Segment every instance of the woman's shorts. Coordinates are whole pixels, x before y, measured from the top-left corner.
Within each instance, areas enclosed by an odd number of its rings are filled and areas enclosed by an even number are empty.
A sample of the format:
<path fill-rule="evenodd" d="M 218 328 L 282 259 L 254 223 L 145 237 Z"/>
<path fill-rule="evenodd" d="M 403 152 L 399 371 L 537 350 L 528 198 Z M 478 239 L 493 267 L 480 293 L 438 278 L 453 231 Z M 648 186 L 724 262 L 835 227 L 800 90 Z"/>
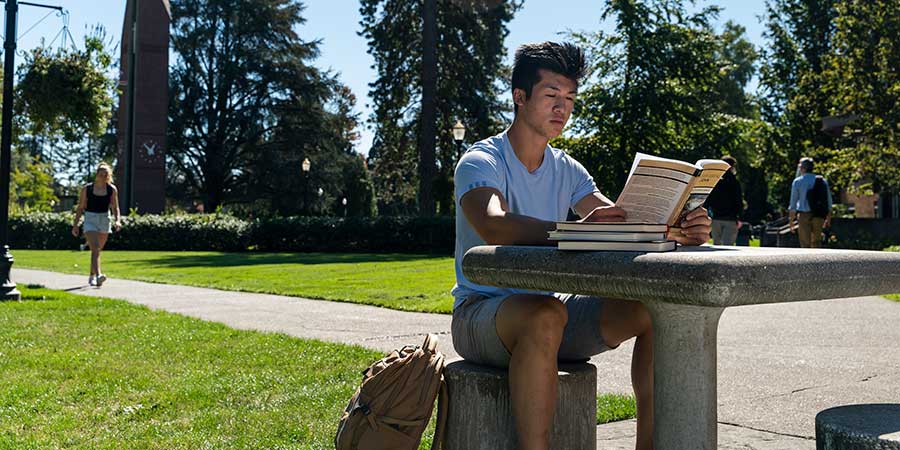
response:
<path fill-rule="evenodd" d="M 87 212 L 84 213 L 83 232 L 88 232 L 111 233 L 111 225 L 110 218 L 108 213 L 101 213 Z"/>
<path fill-rule="evenodd" d="M 451 331 L 454 348 L 461 357 L 472 362 L 503 368 L 508 367 L 511 355 L 502 342 L 496 331 L 496 315 L 501 305 L 509 296 L 486 297 L 475 294 L 470 296 L 453 311 Z M 603 299 L 584 295 L 562 294 L 553 295 L 566 306 L 568 318 L 558 355 L 559 361 L 584 361 L 611 348 L 605 344 L 600 333 L 599 325 Z"/>

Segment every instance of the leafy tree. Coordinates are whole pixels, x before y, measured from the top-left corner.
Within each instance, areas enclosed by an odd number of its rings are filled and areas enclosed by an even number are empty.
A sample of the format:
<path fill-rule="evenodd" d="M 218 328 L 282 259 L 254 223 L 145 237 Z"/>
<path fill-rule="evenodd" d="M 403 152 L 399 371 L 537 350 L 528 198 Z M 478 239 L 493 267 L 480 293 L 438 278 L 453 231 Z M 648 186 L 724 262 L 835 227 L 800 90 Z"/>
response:
<path fill-rule="evenodd" d="M 718 83 L 718 91 L 721 98 L 721 104 L 716 108 L 721 112 L 735 116 L 750 118 L 759 118 L 759 111 L 755 99 L 746 92 L 746 87 L 756 72 L 756 63 L 759 57 L 757 49 L 748 39 L 746 35 L 746 28 L 731 21 L 727 21 L 719 38 L 720 45 L 717 50 L 716 59 L 722 73 Z"/>
<path fill-rule="evenodd" d="M 762 90 L 761 111 L 763 119 L 772 126 L 766 151 L 762 153 L 759 162 L 769 180 L 771 201 L 778 205 L 787 205 L 790 193 L 790 185 L 797 162 L 801 156 L 811 154 L 814 147 L 831 147 L 831 138 L 820 131 L 821 119 L 830 114 L 829 99 L 823 88 L 821 76 L 825 60 L 831 49 L 837 0 L 767 0 L 766 34 L 769 44 L 763 52 L 760 81 Z"/>
<path fill-rule="evenodd" d="M 746 86 L 755 71 L 757 51 L 747 39 L 743 28 L 730 22 L 726 24 L 722 33 L 716 33 L 710 25 L 718 13 L 718 7 L 708 7 L 690 15 L 678 2 L 650 2 L 634 0 L 609 0 L 602 17 L 616 20 L 616 32 L 574 33 L 573 38 L 586 47 L 591 58 L 593 73 L 591 80 L 582 87 L 576 107 L 573 129 L 577 136 L 556 140 L 554 144 L 566 149 L 587 167 L 603 192 L 613 196 L 622 189 L 635 153 L 642 152 L 689 161 L 731 154 L 739 160 L 739 178 L 746 187 L 749 219 L 758 220 L 768 210 L 764 177 L 757 167 L 758 152 L 767 127 L 759 121 L 755 99 L 746 93 Z"/>
<path fill-rule="evenodd" d="M 344 129 L 323 131 L 324 124 L 340 122 L 341 111 L 330 111 L 325 105 L 341 93 L 341 87 L 333 75 L 319 71 L 308 63 L 318 55 L 318 41 L 302 41 L 295 30 L 305 22 L 302 3 L 291 0 L 180 0 L 172 2 L 172 47 L 177 57 L 170 71 L 169 163 L 173 171 L 169 180 L 176 184 L 169 192 L 203 196 L 206 211 L 213 211 L 227 201 L 248 204 L 250 195 L 268 195 L 264 200 L 273 205 L 279 201 L 276 197 L 307 198 L 309 192 L 295 190 L 316 188 L 309 183 L 299 186 L 294 183 L 270 184 L 284 180 L 293 181 L 300 172 L 299 164 L 304 158 L 317 159 L 316 174 L 335 173 L 338 165 L 326 156 L 347 144 Z M 346 140 L 339 145 L 330 142 L 337 134 Z M 280 211 L 290 211 L 292 207 L 275 206 Z M 259 172 L 266 165 L 275 172 Z"/>
<path fill-rule="evenodd" d="M 831 115 L 854 115 L 859 118 L 846 126 L 842 137 L 835 139 L 831 145 L 817 147 L 812 154 L 824 164 L 820 166 L 835 186 L 878 192 L 900 190 L 900 142 L 897 135 L 900 122 L 900 75 L 897 70 L 900 59 L 900 2 L 880 0 L 870 1 L 851 0 L 835 3 L 834 27 L 830 51 L 823 59 L 820 79 L 824 98 Z"/>
<path fill-rule="evenodd" d="M 724 150 L 717 142 L 729 140 L 722 136 L 710 135 L 709 130 L 734 134 L 728 126 L 734 122 L 714 108 L 723 103 L 719 90 L 724 67 L 731 67 L 732 62 L 716 60 L 721 44 L 710 24 L 718 9 L 707 8 L 690 15 L 676 2 L 649 3 L 635 0 L 610 0 L 603 15 L 604 19 L 612 16 L 616 22 L 616 33 L 574 34 L 575 38 L 587 48 L 592 60 L 595 81 L 585 85 L 576 105 L 574 131 L 593 137 L 599 146 L 597 155 L 586 155 L 581 160 L 596 176 L 600 184 L 613 193 L 621 190 L 635 153 L 642 152 L 688 160 L 716 156 Z"/>
<path fill-rule="evenodd" d="M 361 35 L 367 39 L 378 77 L 369 87 L 374 111 L 369 120 L 374 125 L 375 137 L 368 161 L 373 169 L 380 210 L 391 214 L 415 212 L 422 162 L 431 165 L 430 161 L 420 160 L 417 144 L 428 140 L 422 135 L 423 73 L 423 3 L 404 0 L 361 0 Z M 432 187 L 439 214 L 449 214 L 453 209 L 452 173 L 457 157 L 457 147 L 449 130 L 460 119 L 467 128 L 467 135 L 480 139 L 500 131 L 507 106 L 501 101 L 502 77 L 509 70 L 501 63 L 506 52 L 503 42 L 508 33 L 506 25 L 521 4 L 517 2 L 465 1 L 437 0 L 435 4 L 436 62 L 437 71 L 435 113 L 433 128 L 436 134 L 435 159 L 437 176 Z M 423 212 L 427 214 L 431 207 L 422 204 Z"/>
<path fill-rule="evenodd" d="M 17 163 L 11 175 L 10 198 L 11 211 L 51 211 L 59 201 L 55 193 L 52 169 L 49 164 L 41 162 L 39 158 L 32 158 L 27 155 L 23 155 L 25 160 Z"/>

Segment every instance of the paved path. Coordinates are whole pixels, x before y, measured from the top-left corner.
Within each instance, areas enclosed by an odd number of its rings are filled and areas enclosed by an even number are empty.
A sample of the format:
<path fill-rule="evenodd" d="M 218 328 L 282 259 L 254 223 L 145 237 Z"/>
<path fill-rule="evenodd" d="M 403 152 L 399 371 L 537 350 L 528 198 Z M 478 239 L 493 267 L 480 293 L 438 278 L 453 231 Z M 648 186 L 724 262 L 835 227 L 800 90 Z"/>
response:
<path fill-rule="evenodd" d="M 730 308 L 723 313 L 719 329 L 718 389 L 720 449 L 814 449 L 814 414 L 831 406 L 858 403 L 900 403 L 900 304 L 877 297 Z M 226 324 L 235 328 L 281 332 L 300 337 L 360 345 L 385 351 L 407 344 L 419 343 L 426 332 L 441 335 L 441 350 L 455 357 L 450 341 L 450 317 L 446 315 L 402 312 L 362 305 L 110 279 L 101 290 L 86 286 L 86 277 L 15 268 L 12 277 L 19 284 L 34 283 L 79 294 L 122 299 L 153 308 Z M 620 348 L 592 359 L 598 367 L 598 392 L 629 392 L 630 342 Z M 598 427 L 598 449 L 634 448 L 633 423 L 627 421 Z"/>

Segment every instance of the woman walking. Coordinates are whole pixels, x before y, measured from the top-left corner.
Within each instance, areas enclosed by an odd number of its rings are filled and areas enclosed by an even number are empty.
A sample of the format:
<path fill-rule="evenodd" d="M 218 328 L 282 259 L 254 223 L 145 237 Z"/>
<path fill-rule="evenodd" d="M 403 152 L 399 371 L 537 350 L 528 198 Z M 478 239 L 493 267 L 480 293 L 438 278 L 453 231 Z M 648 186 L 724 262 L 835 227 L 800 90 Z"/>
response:
<path fill-rule="evenodd" d="M 102 274 L 100 266 L 100 254 L 103 249 L 114 224 L 117 232 L 120 228 L 120 214 L 118 202 L 117 189 L 112 183 L 112 171 L 109 165 L 105 163 L 100 163 L 97 168 L 94 182 L 83 187 L 80 193 L 79 200 L 72 229 L 72 233 L 75 237 L 79 237 L 79 219 L 84 215 L 83 229 L 88 245 L 91 250 L 91 263 L 89 285 L 100 287 L 108 278 Z M 114 217 L 114 223 L 110 223 L 110 210 Z"/>

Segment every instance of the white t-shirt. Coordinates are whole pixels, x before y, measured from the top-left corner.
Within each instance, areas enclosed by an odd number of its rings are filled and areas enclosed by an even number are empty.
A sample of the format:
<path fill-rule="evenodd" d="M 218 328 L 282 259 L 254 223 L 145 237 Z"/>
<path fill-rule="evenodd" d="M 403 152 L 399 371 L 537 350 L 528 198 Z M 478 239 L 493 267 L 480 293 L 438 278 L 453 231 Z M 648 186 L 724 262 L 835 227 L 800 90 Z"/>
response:
<path fill-rule="evenodd" d="M 510 212 L 549 221 L 566 220 L 569 210 L 584 197 L 598 190 L 591 176 L 581 164 L 561 150 L 546 146 L 542 163 L 534 172 L 530 172 L 515 155 L 506 132 L 475 143 L 460 159 L 455 170 L 456 228 L 455 259 L 456 284 L 450 293 L 455 297 L 454 308 L 472 293 L 490 297 L 518 293 L 528 293 L 532 291 L 491 287 L 469 282 L 462 273 L 461 264 L 466 251 L 475 246 L 486 244 L 466 219 L 459 202 L 466 193 L 475 188 L 486 187 L 497 189 L 508 203 Z"/>

